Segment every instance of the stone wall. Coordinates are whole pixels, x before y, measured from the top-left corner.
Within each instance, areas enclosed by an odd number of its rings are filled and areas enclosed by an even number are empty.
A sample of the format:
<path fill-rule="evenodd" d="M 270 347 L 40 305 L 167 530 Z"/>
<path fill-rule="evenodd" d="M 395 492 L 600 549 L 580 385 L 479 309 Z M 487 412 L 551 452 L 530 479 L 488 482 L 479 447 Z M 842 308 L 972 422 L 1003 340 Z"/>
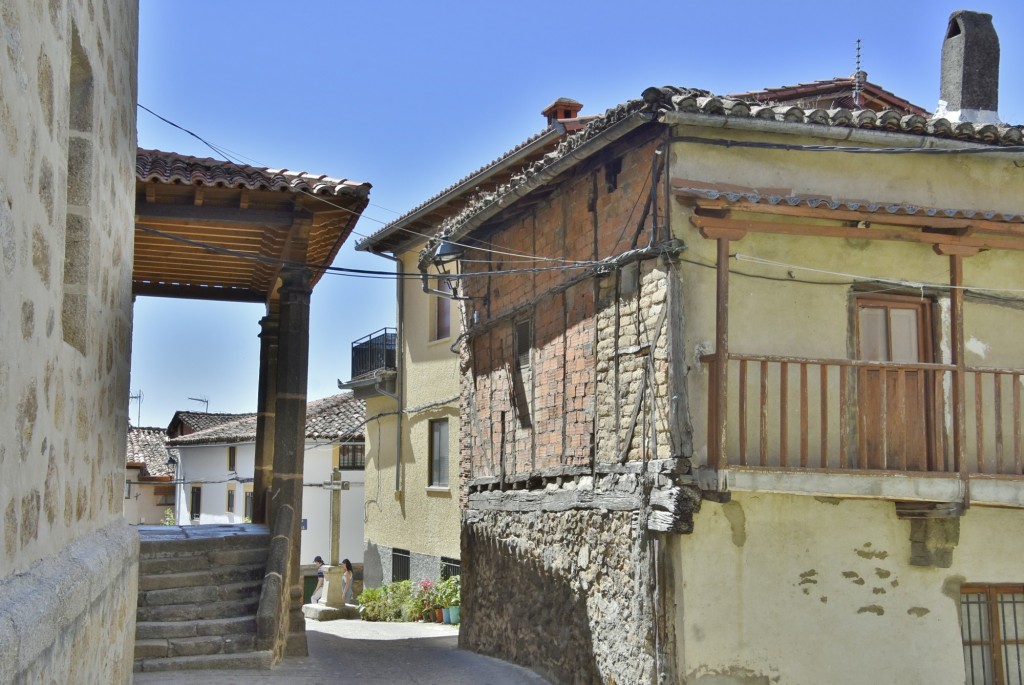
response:
<path fill-rule="evenodd" d="M 652 545 L 636 527 L 632 513 L 595 510 L 555 512 L 482 512 L 469 510 L 463 517 L 463 605 L 461 616 L 460 646 L 530 667 L 554 683 L 572 684 L 613 683 L 655 683 L 658 670 L 671 665 L 658 662 L 655 632 L 656 605 L 652 575 Z"/>
<path fill-rule="evenodd" d="M 0 673 L 35 682 L 129 682 L 138 545 L 121 522 L 131 340 L 137 32 L 137 3 L 132 0 L 77 0 L 73 2 L 12 0 L 0 7 L 0 30 L 5 48 L 0 59 L 0 255 L 0 423 L 0 515 L 4 519 L 0 558 Z"/>
<path fill-rule="evenodd" d="M 659 532 L 689 532 L 700 494 L 677 481 L 688 472 L 689 424 L 682 384 L 685 368 L 674 375 L 671 331 L 683 326 L 672 243 L 663 243 L 650 214 L 641 210 L 650 191 L 650 168 L 657 144 L 648 131 L 586 162 L 553 183 L 545 199 L 519 214 L 498 217 L 472 237 L 496 251 L 468 255 L 464 270 L 524 270 L 514 274 L 465 279 L 471 328 L 463 352 L 461 461 L 465 508 L 462 527 L 463 599 L 461 646 L 531 667 L 555 683 L 672 683 L 675 664 L 671 621 L 666 619 L 664 576 L 654 572 L 661 560 Z M 552 267 L 608 259 L 594 272 Z M 537 262 L 508 255 L 538 255 Z M 664 216 L 664 199 L 659 197 L 658 215 Z"/>

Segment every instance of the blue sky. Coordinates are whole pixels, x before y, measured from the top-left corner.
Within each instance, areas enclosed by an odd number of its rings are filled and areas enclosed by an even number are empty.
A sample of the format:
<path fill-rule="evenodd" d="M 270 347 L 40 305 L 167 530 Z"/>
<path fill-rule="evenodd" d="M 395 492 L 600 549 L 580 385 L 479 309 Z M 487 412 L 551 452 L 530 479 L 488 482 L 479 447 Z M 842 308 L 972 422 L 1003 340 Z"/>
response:
<path fill-rule="evenodd" d="M 855 71 L 855 40 L 862 39 L 862 66 L 871 81 L 931 111 L 937 103 L 941 44 L 950 12 L 961 8 L 991 13 L 1001 41 L 1000 114 L 1005 122 L 1024 124 L 1024 6 L 1019 0 L 899 2 L 871 0 L 834 5 L 806 1 L 714 3 L 689 2 L 632 4 L 600 1 L 571 5 L 527 0 L 505 3 L 455 2 L 232 2 L 143 0 L 140 4 L 139 103 L 251 163 L 371 182 L 374 189 L 355 233 L 366 235 L 544 128 L 540 110 L 559 96 L 582 101 L 585 114 L 598 113 L 639 95 L 647 86 L 667 84 L 704 89 L 723 94 L 843 76 Z M 203 410 L 188 397 L 207 397 L 210 411 L 242 412 L 255 410 L 261 306 L 138 297 L 135 307 L 131 390 L 145 395 L 141 407 L 132 401 L 129 414 L 134 425 L 166 425 L 177 409 Z M 350 341 L 394 323 L 394 282 L 325 275 L 313 293 L 308 396 L 313 399 L 337 392 L 336 379 L 348 379 Z M 200 156 L 217 156 L 201 142 L 139 110 L 139 146 Z M 391 262 L 354 251 L 355 234 L 338 255 L 335 266 L 391 271 Z"/>

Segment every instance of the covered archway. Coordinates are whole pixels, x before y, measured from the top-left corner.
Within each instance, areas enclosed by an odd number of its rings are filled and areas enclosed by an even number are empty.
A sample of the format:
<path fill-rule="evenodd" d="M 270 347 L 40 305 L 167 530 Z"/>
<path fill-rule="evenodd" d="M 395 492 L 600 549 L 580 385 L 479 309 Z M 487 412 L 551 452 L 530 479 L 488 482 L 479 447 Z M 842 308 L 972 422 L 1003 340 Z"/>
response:
<path fill-rule="evenodd" d="M 292 606 L 290 590 L 301 583 L 298 559 L 306 398 L 310 296 L 368 203 L 370 183 L 240 165 L 226 161 L 139 149 L 136 160 L 135 246 L 132 279 L 132 295 L 264 303 L 267 314 L 261 319 L 257 439 L 253 518 L 287 540 L 286 568 L 274 569 L 275 585 L 265 587 L 260 606 L 262 640 L 276 655 L 306 652 L 300 605 Z M 283 556 L 271 551 L 270 567 Z"/>

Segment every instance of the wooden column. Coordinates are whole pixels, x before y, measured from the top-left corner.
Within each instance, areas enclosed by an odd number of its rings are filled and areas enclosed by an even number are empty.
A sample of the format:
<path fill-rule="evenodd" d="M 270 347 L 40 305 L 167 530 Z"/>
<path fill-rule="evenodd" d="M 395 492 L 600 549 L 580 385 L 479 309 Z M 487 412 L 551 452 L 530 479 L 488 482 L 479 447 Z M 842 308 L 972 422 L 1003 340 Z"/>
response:
<path fill-rule="evenodd" d="M 728 316 L 729 302 L 729 239 L 721 236 L 717 241 L 716 290 L 716 356 L 714 381 L 715 385 L 715 468 L 722 469 L 727 468 L 727 423 L 728 391 L 729 320 Z"/>
<path fill-rule="evenodd" d="M 301 612 L 302 594 L 299 556 L 300 552 L 305 431 L 308 367 L 309 311 L 311 290 L 309 270 L 302 268 L 286 268 L 281 272 L 278 362 L 277 366 L 274 434 L 274 464 L 270 503 L 271 524 L 282 505 L 291 505 L 295 513 L 291 534 L 291 554 L 288 576 L 284 586 L 290 590 L 291 600 L 286 655 L 301 656 L 307 653 L 303 617 Z"/>
<path fill-rule="evenodd" d="M 278 321 L 276 312 L 260 319 L 261 331 L 259 335 L 261 343 L 259 369 L 254 481 L 253 486 L 253 503 L 252 522 L 257 523 L 268 523 L 267 494 L 272 482 L 273 474 L 274 434 L 278 340 Z"/>
<path fill-rule="evenodd" d="M 952 427 L 952 443 L 954 462 L 954 468 L 966 477 L 968 471 L 964 451 L 964 442 L 966 429 L 965 408 L 965 386 L 966 366 L 964 358 L 965 343 L 963 323 L 963 257 L 976 255 L 979 248 L 950 244 L 944 244 L 933 247 L 935 253 L 949 257 L 951 317 L 950 323 L 951 365 L 956 367 L 952 375 L 951 393 Z"/>
<path fill-rule="evenodd" d="M 717 469 L 724 469 L 728 467 L 727 443 L 728 371 L 729 345 L 729 253 L 730 241 L 743 239 L 745 231 L 733 228 L 722 228 L 704 227 L 699 230 L 704 238 L 717 240 L 716 283 L 716 340 L 714 369 L 711 378 L 711 396 L 709 403 L 709 417 L 708 456 L 709 464 Z"/>

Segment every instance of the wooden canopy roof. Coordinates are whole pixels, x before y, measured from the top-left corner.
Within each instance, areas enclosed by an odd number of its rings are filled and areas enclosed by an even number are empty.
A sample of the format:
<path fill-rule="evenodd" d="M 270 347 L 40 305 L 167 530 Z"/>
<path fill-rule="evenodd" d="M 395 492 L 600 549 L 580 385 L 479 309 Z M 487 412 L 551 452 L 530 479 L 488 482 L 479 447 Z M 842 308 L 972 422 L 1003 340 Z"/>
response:
<path fill-rule="evenodd" d="M 225 161 L 140 149 L 136 161 L 136 220 L 132 294 L 141 295 L 234 301 L 269 302 L 276 288 L 278 272 L 287 263 L 302 263 L 311 267 L 314 285 L 329 266 L 368 203 L 370 184 L 343 179 L 240 165 Z"/>

